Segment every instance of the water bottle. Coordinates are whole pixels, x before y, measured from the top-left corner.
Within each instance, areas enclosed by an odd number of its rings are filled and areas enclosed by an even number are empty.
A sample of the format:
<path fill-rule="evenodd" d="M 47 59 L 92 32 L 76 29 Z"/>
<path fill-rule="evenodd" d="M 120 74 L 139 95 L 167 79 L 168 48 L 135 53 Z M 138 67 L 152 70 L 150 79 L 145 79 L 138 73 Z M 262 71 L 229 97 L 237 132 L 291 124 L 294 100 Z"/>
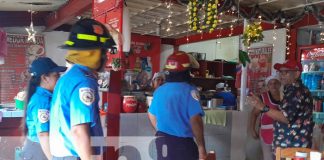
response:
<path fill-rule="evenodd" d="M 147 72 L 149 80 L 151 77 L 152 79 L 152 68 L 151 57 L 147 57 L 147 65 L 145 69 L 146 73 Z"/>
<path fill-rule="evenodd" d="M 312 75 L 311 74 L 307 74 L 306 77 L 306 84 L 304 84 L 308 87 L 307 88 L 311 89 Z"/>
<path fill-rule="evenodd" d="M 320 89 L 323 90 L 324 90 L 324 73 L 323 75 L 320 83 L 321 84 L 320 87 L 321 85 Z"/>
<path fill-rule="evenodd" d="M 314 74 L 312 76 L 311 84 L 311 88 L 310 86 L 311 90 L 316 90 L 318 86 L 317 76 Z"/>
<path fill-rule="evenodd" d="M 15 160 L 21 160 L 22 158 L 21 159 L 21 154 L 22 150 L 21 147 L 16 147 L 15 150 Z"/>
<path fill-rule="evenodd" d="M 301 77 L 303 84 L 305 84 L 306 87 L 307 85 L 307 78 L 305 77 L 307 77 L 306 73 L 302 73 Z"/>

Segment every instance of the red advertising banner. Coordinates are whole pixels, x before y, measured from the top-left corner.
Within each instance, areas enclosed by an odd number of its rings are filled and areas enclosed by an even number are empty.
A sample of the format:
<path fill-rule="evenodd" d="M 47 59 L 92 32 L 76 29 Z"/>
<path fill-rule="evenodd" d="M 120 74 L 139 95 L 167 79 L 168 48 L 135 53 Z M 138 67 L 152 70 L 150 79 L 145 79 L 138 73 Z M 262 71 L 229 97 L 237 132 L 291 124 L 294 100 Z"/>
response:
<path fill-rule="evenodd" d="M 93 13 L 94 17 L 96 17 L 100 15 L 104 14 L 113 10 L 119 6 L 117 5 L 119 5 L 123 3 L 123 0 L 94 0 L 93 3 L 94 3 L 93 8 Z"/>
<path fill-rule="evenodd" d="M 265 88 L 265 84 L 264 81 L 271 73 L 272 61 L 272 57 L 273 47 L 271 46 L 269 47 L 252 48 L 248 49 L 248 54 L 251 61 L 249 64 L 248 69 L 248 82 L 247 87 L 254 93 L 258 94 L 263 92 Z"/>
<path fill-rule="evenodd" d="M 0 103 L 10 103 L 14 102 L 14 98 L 18 92 L 26 88 L 27 84 L 29 78 L 28 67 L 31 61 L 32 61 L 38 57 L 45 55 L 44 40 L 44 36 L 36 36 L 36 43 L 28 42 L 27 40 L 28 36 L 24 35 L 8 34 L 7 36 L 8 50 L 8 54 L 5 58 L 5 63 L 2 65 L 0 65 Z"/>
<path fill-rule="evenodd" d="M 300 59 L 305 60 L 321 59 L 324 59 L 324 48 L 314 48 L 312 49 L 308 49 L 308 50 L 306 49 L 302 50 L 302 58 Z"/>

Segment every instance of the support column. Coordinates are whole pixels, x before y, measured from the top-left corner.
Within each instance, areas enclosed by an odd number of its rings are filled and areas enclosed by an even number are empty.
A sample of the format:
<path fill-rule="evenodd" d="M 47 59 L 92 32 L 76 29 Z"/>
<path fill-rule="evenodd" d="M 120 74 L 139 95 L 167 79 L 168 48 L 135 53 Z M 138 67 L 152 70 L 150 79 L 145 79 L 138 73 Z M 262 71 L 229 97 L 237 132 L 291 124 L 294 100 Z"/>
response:
<path fill-rule="evenodd" d="M 298 55 L 297 50 L 297 28 L 292 28 L 294 29 L 290 29 L 289 36 L 290 34 L 289 44 L 287 44 L 289 48 L 290 53 L 291 54 L 287 55 L 286 59 L 292 59 L 296 60 L 297 56 L 298 58 L 297 53 Z M 298 59 L 297 61 L 299 61 Z"/>
<path fill-rule="evenodd" d="M 242 64 L 242 72 L 241 81 L 240 98 L 240 105 L 239 107 L 240 111 L 244 111 L 244 106 L 246 97 L 246 93 L 247 77 L 247 70 L 248 62 L 245 63 L 247 63 L 245 67 Z M 244 23 L 243 32 L 244 30 L 248 24 L 247 19 L 244 19 Z M 244 44 L 242 47 L 242 50 L 246 52 L 247 50 L 247 48 Z"/>
<path fill-rule="evenodd" d="M 108 102 L 107 125 L 107 137 L 108 135 L 107 144 L 108 148 L 104 154 L 103 159 L 106 160 L 117 160 L 119 155 L 119 151 L 118 150 L 119 146 L 120 124 L 120 115 L 122 103 L 121 89 L 122 87 L 122 71 L 110 71 L 110 78 L 109 91 L 103 94 L 103 96 L 107 96 Z M 116 29 L 122 34 L 123 10 L 123 0 L 109 0 L 103 1 L 93 0 L 93 18 L 105 24 L 109 24 Z M 118 53 L 113 55 L 109 53 L 107 53 L 108 62 L 107 62 L 106 66 L 112 62 L 113 58 L 120 58 L 122 63 L 125 58 L 122 51 L 122 47 L 121 43 L 118 47 Z"/>

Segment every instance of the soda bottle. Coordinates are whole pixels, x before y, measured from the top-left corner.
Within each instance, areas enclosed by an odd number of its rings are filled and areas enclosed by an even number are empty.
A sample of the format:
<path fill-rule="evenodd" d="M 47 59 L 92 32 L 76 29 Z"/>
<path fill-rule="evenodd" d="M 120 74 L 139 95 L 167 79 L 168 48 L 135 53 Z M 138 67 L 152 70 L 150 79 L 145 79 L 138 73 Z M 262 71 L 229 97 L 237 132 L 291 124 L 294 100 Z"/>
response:
<path fill-rule="evenodd" d="M 324 73 L 321 80 L 321 81 L 320 85 L 321 83 L 320 87 L 321 85 L 320 89 L 323 90 L 324 90 Z"/>

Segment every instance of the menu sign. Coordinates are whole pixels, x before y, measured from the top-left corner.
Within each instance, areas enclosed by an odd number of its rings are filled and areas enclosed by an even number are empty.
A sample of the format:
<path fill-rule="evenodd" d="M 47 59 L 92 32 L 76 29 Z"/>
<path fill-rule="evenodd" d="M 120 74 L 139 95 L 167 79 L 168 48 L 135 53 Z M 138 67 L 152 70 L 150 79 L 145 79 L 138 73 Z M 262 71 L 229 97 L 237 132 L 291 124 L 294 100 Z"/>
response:
<path fill-rule="evenodd" d="M 45 56 L 44 40 L 44 36 L 36 36 L 36 43 L 28 42 L 28 35 L 7 34 L 8 51 L 8 55 L 4 57 L 6 62 L 2 65 L 0 65 L 0 103 L 12 103 L 14 100 L 14 98 L 18 92 L 26 88 L 29 77 L 28 68 L 29 64 L 35 59 L 41 56 Z"/>

